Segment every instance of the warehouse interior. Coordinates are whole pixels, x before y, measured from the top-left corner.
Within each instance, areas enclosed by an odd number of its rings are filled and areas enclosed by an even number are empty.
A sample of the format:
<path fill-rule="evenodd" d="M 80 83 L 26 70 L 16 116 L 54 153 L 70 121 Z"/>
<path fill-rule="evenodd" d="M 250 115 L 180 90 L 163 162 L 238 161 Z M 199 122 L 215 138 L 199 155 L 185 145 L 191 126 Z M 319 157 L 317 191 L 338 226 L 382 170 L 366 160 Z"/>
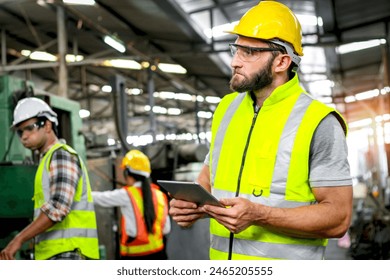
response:
<path fill-rule="evenodd" d="M 230 92 L 229 83 L 231 75 L 229 43 L 234 42 L 235 36 L 223 32 L 238 21 L 249 8 L 256 5 L 260 1 L 214 0 L 125 0 L 120 1 L 92 0 L 81 4 L 58 0 L 0 0 L 0 101 L 1 124 L 0 153 L 2 159 L 0 175 L 0 203 L 5 206 L 0 212 L 0 248 L 31 219 L 30 199 L 33 191 L 34 156 L 22 147 L 9 129 L 16 100 L 22 97 L 37 96 L 44 98 L 60 116 L 60 135 L 86 159 L 93 190 L 109 190 L 124 184 L 118 165 L 126 150 L 134 148 L 143 150 L 151 159 L 153 179 L 194 181 L 209 149 L 211 119 L 217 105 L 223 96 Z M 331 240 L 326 259 L 390 259 L 390 44 L 390 0 L 373 0 L 369 2 L 361 0 L 285 0 L 280 1 L 296 13 L 302 25 L 304 54 L 298 72 L 302 86 L 317 99 L 337 109 L 345 118 L 349 126 L 348 143 L 349 160 L 354 186 L 354 214 L 349 232 L 351 244 L 346 248 L 338 245 L 338 240 Z M 207 259 L 209 236 L 207 218 L 185 230 L 172 223 L 172 230 L 166 239 L 168 259 Z M 98 229 L 104 259 L 116 259 L 118 252 L 118 209 L 109 210 L 97 207 Z M 29 258 L 27 252 L 19 258 Z M 15 192 L 15 184 L 21 187 Z"/>

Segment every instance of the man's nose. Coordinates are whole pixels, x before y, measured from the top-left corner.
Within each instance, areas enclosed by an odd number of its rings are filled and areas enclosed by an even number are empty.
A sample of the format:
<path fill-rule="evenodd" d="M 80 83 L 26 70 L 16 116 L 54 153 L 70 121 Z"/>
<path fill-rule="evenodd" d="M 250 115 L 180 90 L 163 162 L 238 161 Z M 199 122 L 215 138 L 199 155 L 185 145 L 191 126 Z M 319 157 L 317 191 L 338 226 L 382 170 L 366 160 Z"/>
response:
<path fill-rule="evenodd" d="M 28 137 L 29 133 L 28 131 L 24 130 L 22 130 L 19 134 L 20 139 L 26 139 Z"/>
<path fill-rule="evenodd" d="M 233 55 L 231 62 L 231 67 L 233 68 L 241 66 L 242 62 L 238 57 L 238 56 L 237 52 L 235 55 Z"/>

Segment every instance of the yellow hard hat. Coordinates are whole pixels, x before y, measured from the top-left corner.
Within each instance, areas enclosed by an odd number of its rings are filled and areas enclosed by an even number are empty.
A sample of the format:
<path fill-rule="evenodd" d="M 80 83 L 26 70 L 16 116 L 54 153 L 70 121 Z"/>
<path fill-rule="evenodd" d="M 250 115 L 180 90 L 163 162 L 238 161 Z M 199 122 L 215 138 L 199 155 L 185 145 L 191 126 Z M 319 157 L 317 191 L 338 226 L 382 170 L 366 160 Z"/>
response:
<path fill-rule="evenodd" d="M 149 177 L 151 172 L 150 162 L 148 157 L 145 154 L 138 150 L 130 150 L 125 156 L 122 161 L 121 167 L 123 170 L 128 169 L 132 173 L 144 176 L 145 177 Z"/>
<path fill-rule="evenodd" d="M 235 25 L 234 29 L 226 32 L 247 37 L 268 40 L 286 47 L 287 43 L 291 44 L 293 51 L 300 56 L 303 56 L 303 53 L 301 41 L 302 41 L 301 26 L 295 14 L 285 5 L 275 1 L 261 1 L 260 3 L 249 10 L 244 14 L 237 25 Z M 286 48 L 288 53 L 290 51 Z"/>

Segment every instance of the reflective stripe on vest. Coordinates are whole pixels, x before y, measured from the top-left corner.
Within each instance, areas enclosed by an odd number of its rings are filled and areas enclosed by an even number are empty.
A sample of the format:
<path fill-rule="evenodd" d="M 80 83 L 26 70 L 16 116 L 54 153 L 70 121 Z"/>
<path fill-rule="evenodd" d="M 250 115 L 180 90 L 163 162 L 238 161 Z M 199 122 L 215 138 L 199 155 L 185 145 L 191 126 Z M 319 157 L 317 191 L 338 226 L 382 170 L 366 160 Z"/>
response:
<path fill-rule="evenodd" d="M 71 206 L 71 211 L 75 210 L 79 210 L 94 211 L 94 204 L 87 201 L 80 201 L 78 202 L 74 201 Z M 38 209 L 34 209 L 34 217 L 37 217 L 40 213 L 40 208 L 36 208 Z"/>
<path fill-rule="evenodd" d="M 63 238 L 63 236 L 73 236 L 77 237 L 77 236 L 81 237 L 85 237 L 87 236 L 93 238 L 98 238 L 97 233 L 97 231 L 93 229 L 81 229 L 73 228 L 71 229 L 58 230 L 47 232 L 45 232 L 39 235 L 40 239 L 39 238 L 40 242 L 42 241 L 49 240 L 53 240 Z"/>
<path fill-rule="evenodd" d="M 122 232 L 120 248 L 120 252 L 122 256 L 140 256 L 152 254 L 161 251 L 164 247 L 162 230 L 163 231 L 168 213 L 167 204 L 167 197 L 160 191 L 156 185 L 152 184 L 152 196 L 155 212 L 155 220 L 153 226 L 153 233 L 148 233 L 144 219 L 143 210 L 142 190 L 140 188 L 130 187 L 125 187 L 133 206 L 134 214 L 136 220 L 137 236 L 129 242 L 126 241 L 130 238 L 126 235 L 125 227 L 125 220 L 122 216 Z"/>
<path fill-rule="evenodd" d="M 210 169 L 213 194 L 219 198 L 230 198 L 235 197 L 236 188 L 240 187 L 240 197 L 244 197 L 253 202 L 275 207 L 288 208 L 310 205 L 316 202 L 308 182 L 308 172 L 309 153 L 311 138 L 320 121 L 328 114 L 334 110 L 314 100 L 306 94 L 301 92 L 297 78 L 288 83 L 280 90 L 273 93 L 270 99 L 265 102 L 260 112 L 251 137 L 248 152 L 242 160 L 245 140 L 245 133 L 249 134 L 249 128 L 254 114 L 253 109 L 253 102 L 249 93 L 233 94 L 220 104 L 222 109 L 216 111 L 212 125 L 213 135 L 210 154 Z M 252 226 L 239 234 L 235 235 L 232 258 L 254 258 L 323 259 L 327 239 L 313 239 L 295 238 L 275 233 L 259 226 Z M 226 259 L 228 251 L 229 231 L 224 227 L 212 219 L 210 223 L 211 237 L 210 257 Z M 275 123 L 274 116 L 278 116 L 278 123 Z M 242 174 L 235 170 L 242 168 Z M 272 106 L 277 102 L 279 106 Z M 241 159 L 243 166 L 239 166 Z M 285 253 L 293 248 L 292 252 Z M 221 165 L 225 166 L 220 171 Z M 239 141 L 235 140 L 240 137 Z"/>
<path fill-rule="evenodd" d="M 233 259 L 251 259 L 255 258 L 262 259 L 318 259 L 318 257 L 323 255 L 323 246 L 303 246 L 300 244 L 283 244 L 264 242 L 240 239 L 234 238 L 234 255 Z M 211 241 L 211 248 L 217 251 L 224 252 L 229 246 L 229 238 L 215 236 Z M 211 254 L 218 254 L 218 252 L 212 252 Z M 227 259 L 227 252 L 225 259 Z"/>
<path fill-rule="evenodd" d="M 47 259 L 55 255 L 60 253 L 79 249 L 84 256 L 93 259 L 98 259 L 99 255 L 97 229 L 96 220 L 89 181 L 88 174 L 83 161 L 79 158 L 82 174 L 75 191 L 74 198 L 69 214 L 65 217 L 63 221 L 57 223 L 45 232 L 35 237 L 35 259 Z M 76 152 L 70 147 L 64 144 L 57 143 L 48 151 L 42 159 L 38 168 L 35 178 L 34 201 L 34 219 L 36 219 L 41 212 L 40 208 L 50 197 L 50 164 L 53 153 L 57 150 L 62 148 L 72 154 L 78 156 Z"/>

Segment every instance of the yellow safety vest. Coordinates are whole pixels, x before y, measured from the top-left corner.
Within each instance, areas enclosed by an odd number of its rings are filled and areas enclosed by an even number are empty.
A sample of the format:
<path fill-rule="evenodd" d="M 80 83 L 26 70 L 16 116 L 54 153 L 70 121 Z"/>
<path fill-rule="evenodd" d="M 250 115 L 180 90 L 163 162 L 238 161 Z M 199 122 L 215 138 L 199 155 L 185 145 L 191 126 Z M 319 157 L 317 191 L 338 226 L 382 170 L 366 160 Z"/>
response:
<path fill-rule="evenodd" d="M 333 109 L 311 98 L 300 86 L 297 75 L 293 79 L 277 88 L 265 101 L 259 112 L 255 115 L 253 101 L 250 93 L 232 93 L 223 98 L 214 115 L 212 126 L 212 140 L 210 150 L 210 170 L 213 193 L 217 198 L 232 198 L 238 196 L 245 198 L 253 202 L 273 207 L 290 208 L 317 203 L 309 184 L 309 160 L 310 144 L 315 130 L 322 119 L 330 113 L 334 113 L 346 132 L 346 124 L 342 117 Z M 327 239 L 296 238 L 274 232 L 260 226 L 251 226 L 238 234 L 234 235 L 232 250 L 232 259 L 322 259 L 324 255 Z M 210 259 L 228 259 L 230 231 L 211 218 L 210 225 L 211 240 L 210 253 Z"/>
<path fill-rule="evenodd" d="M 91 259 L 99 259 L 99 253 L 96 220 L 90 185 L 87 171 L 83 162 L 79 156 L 79 160 L 82 170 L 82 175 L 77 186 L 70 212 L 63 221 L 57 223 L 45 232 L 35 237 L 35 260 L 47 259 L 60 253 L 79 249 L 82 254 Z M 52 146 L 42 159 L 40 163 L 35 177 L 34 194 L 34 219 L 36 219 L 40 213 L 40 209 L 44 202 L 49 200 L 50 194 L 50 164 L 53 153 L 59 149 L 63 149 L 76 156 L 77 152 L 68 145 L 58 143 Z"/>
<path fill-rule="evenodd" d="M 152 197 L 156 216 L 153 226 L 153 233 L 148 233 L 146 226 L 143 213 L 144 213 L 143 208 L 144 208 L 141 189 L 133 187 L 125 187 L 133 206 L 136 221 L 137 231 L 137 236 L 129 241 L 129 236 L 127 235 L 125 230 L 126 226 L 124 217 L 122 217 L 122 224 L 121 222 L 122 233 L 120 245 L 120 252 L 121 256 L 142 256 L 152 254 L 160 251 L 164 248 L 163 237 L 163 229 L 165 225 L 168 213 L 167 198 L 165 194 L 160 191 L 158 186 L 152 183 Z"/>

